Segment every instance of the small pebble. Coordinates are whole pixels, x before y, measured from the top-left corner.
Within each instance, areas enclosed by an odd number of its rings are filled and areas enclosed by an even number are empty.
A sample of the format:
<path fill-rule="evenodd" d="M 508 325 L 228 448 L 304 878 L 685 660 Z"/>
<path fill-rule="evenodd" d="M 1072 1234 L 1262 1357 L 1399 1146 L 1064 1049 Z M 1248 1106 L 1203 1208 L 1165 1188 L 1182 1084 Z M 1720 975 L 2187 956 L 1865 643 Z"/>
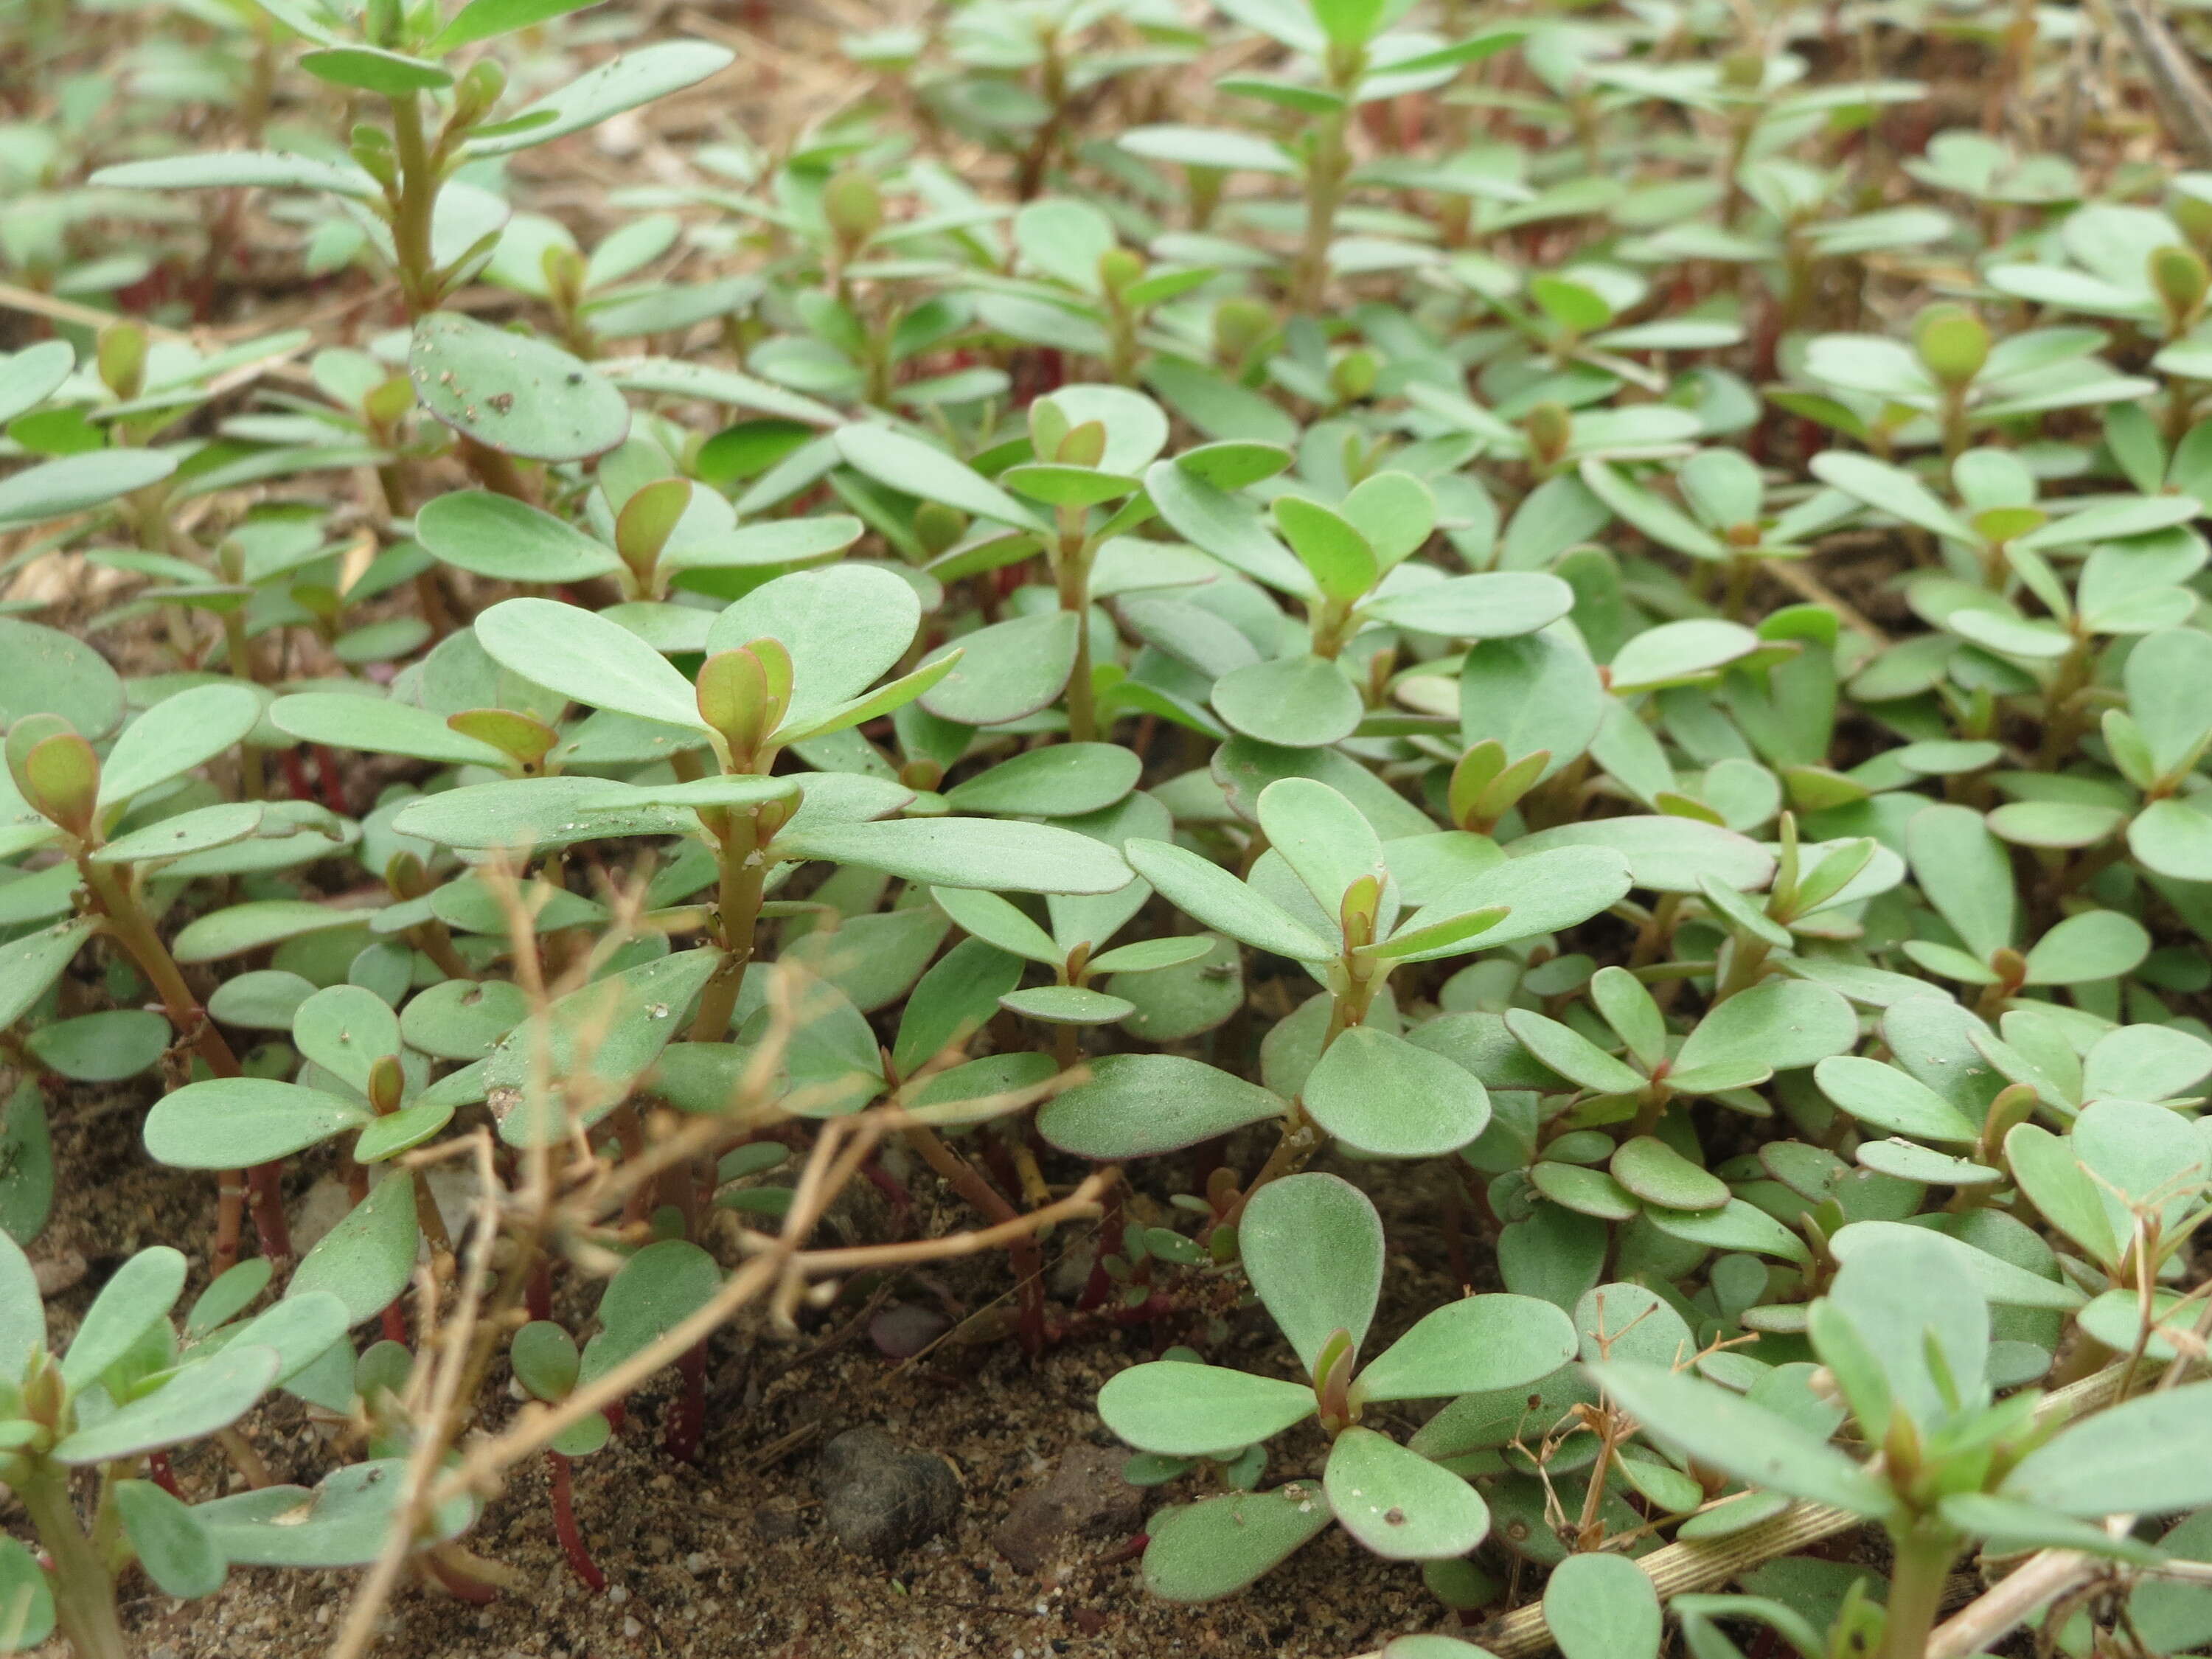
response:
<path fill-rule="evenodd" d="M 948 1461 L 933 1453 L 907 1450 L 881 1427 L 867 1426 L 848 1431 L 830 1442 L 820 1455 L 818 1481 L 830 1528 L 848 1549 L 888 1560 L 947 1531 L 957 1516 L 963 1498 L 959 1481 Z"/>

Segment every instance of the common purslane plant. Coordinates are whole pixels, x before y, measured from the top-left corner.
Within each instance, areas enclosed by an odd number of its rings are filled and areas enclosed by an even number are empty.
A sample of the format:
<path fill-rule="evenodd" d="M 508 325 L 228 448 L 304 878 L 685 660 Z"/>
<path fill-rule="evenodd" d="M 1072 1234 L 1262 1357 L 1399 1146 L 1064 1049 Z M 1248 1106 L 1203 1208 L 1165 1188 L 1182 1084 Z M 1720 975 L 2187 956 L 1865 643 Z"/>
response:
<path fill-rule="evenodd" d="M 1095 1407 L 1150 1490 L 1140 1578 L 1170 1601 L 1236 1595 L 1333 1525 L 1433 1592 L 1437 1629 L 1375 1632 L 1388 1659 L 1656 1659 L 1672 1623 L 1692 1655 L 2183 1654 L 2212 1641 L 2202 1224 L 2211 1215 L 2212 629 L 2205 624 L 2212 184 L 2121 131 L 2119 65 L 2050 9 L 1472 9 L 1451 0 L 969 0 L 840 42 L 862 96 L 787 131 L 755 118 L 741 52 L 555 0 L 254 3 L 147 23 L 194 46 L 103 118 L 101 15 L 20 7 L 42 125 L 0 127 L 0 1474 L 24 1525 L 0 1540 L 0 1647 L 126 1655 L 125 1575 L 189 1600 L 246 1565 L 359 1572 L 332 1652 L 359 1659 L 395 1594 L 494 1598 L 506 1577 L 470 1540 L 512 1469 L 540 1462 L 568 1570 L 607 1587 L 575 1499 L 653 1413 L 661 1455 L 711 1462 L 709 1343 L 764 1350 L 827 1312 L 846 1334 L 947 1257 L 984 1287 L 960 1338 L 1045 1351 L 1122 1336 Z M 99 1226 L 52 1121 L 171 1170 L 212 1225 L 130 1254 L 82 1304 L 45 1310 L 32 1262 L 55 1210 Z M 248 1430 L 276 1401 L 314 1425 L 313 1486 L 277 1483 Z M 1982 68 L 1988 127 L 1960 121 L 1922 46 L 1938 33 Z M 343 1214 L 295 1240 L 315 1184 Z"/>

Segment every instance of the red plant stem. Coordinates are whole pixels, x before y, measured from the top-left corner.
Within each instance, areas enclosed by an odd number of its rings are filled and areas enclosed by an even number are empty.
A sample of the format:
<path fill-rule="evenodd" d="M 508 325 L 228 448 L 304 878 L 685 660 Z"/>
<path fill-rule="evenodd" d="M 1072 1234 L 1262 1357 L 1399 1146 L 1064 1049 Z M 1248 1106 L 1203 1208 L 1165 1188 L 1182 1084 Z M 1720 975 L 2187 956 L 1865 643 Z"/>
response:
<path fill-rule="evenodd" d="M 1108 1257 L 1116 1252 L 1124 1224 L 1119 1184 L 1110 1193 L 1098 1224 L 1093 1264 L 1076 1304 L 1078 1311 L 1086 1311 L 1101 1306 L 1112 1291 L 1113 1281 L 1104 1265 Z"/>
<path fill-rule="evenodd" d="M 1020 1318 L 1019 1328 L 1024 1349 L 1033 1358 L 1042 1352 L 1048 1340 L 1042 1250 L 1034 1234 L 1025 1234 L 1008 1247 L 1010 1261 L 1017 1277 Z M 1023 1187 L 1009 1147 L 1002 1140 L 990 1137 L 984 1146 L 994 1176 L 1002 1190 L 1019 1194 Z"/>
<path fill-rule="evenodd" d="M 381 1316 L 382 1328 L 385 1339 L 404 1346 L 407 1340 L 407 1329 L 404 1314 L 398 1303 L 395 1301 L 385 1308 Z"/>
<path fill-rule="evenodd" d="M 240 1075 L 239 1062 L 219 1030 L 208 1017 L 127 882 L 88 859 L 87 848 L 75 855 L 82 877 L 114 939 L 152 985 L 179 1041 L 196 1048 L 209 1071 L 219 1079 Z M 278 1166 L 271 1163 L 250 1171 L 246 1185 L 263 1253 L 276 1261 L 288 1264 L 293 1255 L 283 1202 Z M 236 1260 L 241 1187 L 237 1172 L 224 1170 L 218 1174 L 218 1219 L 213 1254 L 216 1273 L 226 1271 Z"/>
<path fill-rule="evenodd" d="M 167 1455 L 163 1450 L 149 1453 L 149 1474 L 155 1483 L 171 1496 L 183 1502 L 185 1498 L 177 1481 Z"/>
<path fill-rule="evenodd" d="M 643 1158 L 646 1149 L 645 1129 L 635 1105 L 627 1103 L 617 1108 L 609 1120 L 624 1163 Z M 624 1203 L 623 1219 L 626 1225 L 645 1222 L 651 1214 L 658 1192 L 658 1182 L 641 1182 L 631 1191 Z"/>
<path fill-rule="evenodd" d="M 336 756 L 328 746 L 319 744 L 313 746 L 321 787 L 322 803 L 339 817 L 353 816 L 343 784 Z"/>
<path fill-rule="evenodd" d="M 974 1166 L 927 1129 L 917 1127 L 908 1130 L 908 1142 L 963 1199 L 996 1225 L 1015 1219 L 1016 1212 L 1002 1193 Z M 1017 1277 L 1019 1298 L 1019 1328 L 1025 1351 L 1033 1355 L 1042 1352 L 1047 1339 L 1042 1253 L 1033 1236 L 1025 1235 L 1020 1243 L 1007 1248 Z M 1011 1191 L 1020 1190 L 1004 1144 L 993 1141 L 987 1150 L 1006 1165 L 999 1176 Z"/>
<path fill-rule="evenodd" d="M 879 1161 L 872 1158 L 862 1166 L 861 1174 L 881 1192 L 894 1208 L 901 1221 L 912 1213 L 913 1198 L 905 1185 L 881 1166 Z"/>
<path fill-rule="evenodd" d="M 551 1503 L 557 1537 L 572 1572 L 593 1595 L 605 1591 L 607 1580 L 592 1559 L 574 1516 L 570 1457 L 549 1450 L 546 1455 L 550 1469 Z"/>
<path fill-rule="evenodd" d="M 314 791 L 307 774 L 299 750 L 295 748 L 281 751 L 281 764 L 292 797 L 303 800 L 313 800 Z"/>
<path fill-rule="evenodd" d="M 245 1209 L 245 1178 L 242 1170 L 222 1170 L 217 1176 L 218 1212 L 212 1251 L 212 1270 L 218 1276 L 237 1262 Z"/>
<path fill-rule="evenodd" d="M 258 1237 L 264 1254 L 283 1262 L 291 1260 L 294 1255 L 284 1209 L 281 1184 L 281 1164 L 272 1162 L 251 1167 L 246 1173 L 247 1194 Z"/>
<path fill-rule="evenodd" d="M 672 1458 L 688 1463 L 697 1463 L 703 1434 L 707 1354 L 703 1342 L 686 1351 L 678 1362 L 683 1388 L 669 1413 L 663 1448 Z"/>
<path fill-rule="evenodd" d="M 549 1320 L 551 1316 L 551 1277 L 549 1260 L 541 1253 L 532 1267 L 526 1290 L 527 1310 L 533 1320 Z"/>
<path fill-rule="evenodd" d="M 1447 1176 L 1443 1221 L 1447 1252 L 1455 1281 L 1461 1285 L 1463 1295 L 1471 1289 L 1470 1272 L 1465 1248 L 1464 1231 L 1465 1192 L 1455 1172 Z"/>

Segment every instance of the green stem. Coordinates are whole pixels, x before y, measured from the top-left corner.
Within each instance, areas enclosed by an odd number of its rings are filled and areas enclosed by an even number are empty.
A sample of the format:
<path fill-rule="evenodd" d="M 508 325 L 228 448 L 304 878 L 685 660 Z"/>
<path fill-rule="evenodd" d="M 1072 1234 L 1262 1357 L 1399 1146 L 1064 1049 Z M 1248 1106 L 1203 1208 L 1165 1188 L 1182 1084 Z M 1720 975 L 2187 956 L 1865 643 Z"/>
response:
<path fill-rule="evenodd" d="M 1351 169 L 1351 155 L 1346 140 L 1352 112 L 1348 88 L 1358 75 L 1355 65 L 1348 77 L 1331 76 L 1346 82 L 1338 88 L 1347 95 L 1344 107 L 1323 118 L 1316 133 L 1306 178 L 1308 214 L 1303 245 L 1294 270 L 1291 301 L 1295 310 L 1311 315 L 1320 313 L 1328 272 L 1328 251 L 1334 237 L 1334 221 L 1343 200 Z"/>
<path fill-rule="evenodd" d="M 405 932 L 409 943 L 425 955 L 447 978 L 471 981 L 478 976 L 475 969 L 460 956 L 444 922 L 434 919 Z"/>
<path fill-rule="evenodd" d="M 1741 173 L 1753 134 L 1758 125 L 1758 112 L 1730 117 L 1729 134 L 1721 162 L 1722 199 L 1719 216 L 1723 228 L 1733 230 L 1749 199 L 1741 182 Z"/>
<path fill-rule="evenodd" d="M 1967 418 L 1967 386 L 1946 387 L 1942 397 L 1942 446 L 1946 465 L 1954 462 L 1968 446 L 1970 433 Z"/>
<path fill-rule="evenodd" d="M 1735 994 L 1759 983 L 1772 947 L 1765 940 L 1736 934 L 1725 976 L 1717 987 L 1711 1005 L 1716 1006 Z"/>
<path fill-rule="evenodd" d="M 246 684 L 257 683 L 260 679 L 258 661 L 246 632 L 243 611 L 225 611 L 222 618 L 231 676 Z M 248 743 L 240 744 L 241 788 L 247 799 L 259 800 L 266 798 L 266 783 L 261 751 Z"/>
<path fill-rule="evenodd" d="M 435 308 L 438 300 L 431 233 L 438 184 L 424 131 L 419 95 L 412 92 L 390 99 L 394 145 L 400 167 L 400 186 L 394 209 L 392 230 L 399 285 L 411 320 Z"/>
<path fill-rule="evenodd" d="M 702 992 L 690 1035 L 694 1042 L 717 1042 L 726 1038 L 754 951 L 754 937 L 762 901 L 766 864 L 760 855 L 761 834 L 758 811 L 730 811 L 726 831 L 719 839 L 722 867 L 719 889 L 720 933 L 723 960 Z"/>
<path fill-rule="evenodd" d="M 155 988 L 179 1039 L 191 1043 L 216 1078 L 240 1077 L 240 1066 L 218 1028 L 208 1018 L 130 886 L 108 866 L 92 862 L 88 847 L 76 856 L 80 873 L 114 938 Z M 282 1261 L 293 1255 L 276 1164 L 257 1165 L 250 1173 L 255 1223 L 265 1254 Z M 235 1261 L 240 1207 L 244 1191 L 231 1171 L 222 1176 L 215 1258 L 219 1273 Z"/>
<path fill-rule="evenodd" d="M 2197 391 L 2191 382 L 2177 378 L 2169 382 L 2165 422 L 2165 435 L 2169 445 L 2177 445 L 2194 424 Z"/>
<path fill-rule="evenodd" d="M 2092 641 L 2086 633 L 2079 633 L 2059 665 L 2045 700 L 2045 726 L 2039 755 L 2039 769 L 2055 772 L 2078 740 L 2081 724 L 2075 704 L 2089 682 L 2092 665 Z"/>
<path fill-rule="evenodd" d="M 1627 966 L 1632 970 L 1656 963 L 1662 951 L 1669 947 L 1682 896 L 1679 892 L 1662 895 L 1638 930 Z"/>
<path fill-rule="evenodd" d="M 529 506 L 537 505 L 534 495 L 512 458 L 464 434 L 459 434 L 456 448 L 458 455 L 485 488 Z"/>
<path fill-rule="evenodd" d="M 1108 361 L 1109 378 L 1117 385 L 1134 386 L 1137 377 L 1137 364 L 1140 351 L 1137 333 L 1138 319 L 1132 314 L 1117 293 L 1108 295 L 1109 349 Z"/>
<path fill-rule="evenodd" d="M 66 1470 L 44 1458 L 34 1458 L 20 1466 L 27 1471 L 14 1487 L 52 1563 L 52 1586 L 57 1620 L 77 1659 L 129 1659 L 117 1612 L 112 1577 L 78 1522 L 70 1496 Z"/>
<path fill-rule="evenodd" d="M 1042 56 L 1041 94 L 1049 113 L 1036 131 L 1018 167 L 1016 181 L 1017 198 L 1027 203 L 1040 192 L 1068 119 L 1066 64 L 1060 52 L 1057 34 L 1042 40 Z"/>
<path fill-rule="evenodd" d="M 1947 1530 L 1923 1526 L 1911 1533 L 1892 1534 L 1895 1550 L 1880 1659 L 1924 1659 L 1928 1640 L 1940 1612 L 1946 1579 L 1957 1551 L 1957 1540 Z"/>
<path fill-rule="evenodd" d="M 109 930 L 155 988 L 180 1037 L 191 1041 L 215 1074 L 222 1078 L 240 1076 L 240 1065 L 219 1030 L 209 1021 L 167 948 L 127 885 L 107 866 L 93 862 L 88 853 L 77 860 L 82 878 L 109 924 Z"/>
<path fill-rule="evenodd" d="M 1090 624 L 1088 589 L 1089 553 L 1079 508 L 1061 508 L 1061 548 L 1056 565 L 1060 603 L 1063 610 L 1073 612 L 1078 625 L 1075 659 L 1067 682 L 1066 698 L 1070 741 L 1094 742 L 1097 730 Z"/>
<path fill-rule="evenodd" d="M 1342 601 L 1324 597 L 1317 602 L 1310 619 L 1310 647 L 1314 655 L 1333 661 L 1340 655 L 1349 631 L 1353 607 Z"/>
<path fill-rule="evenodd" d="M 1294 1103 L 1290 1116 L 1285 1120 L 1280 1137 L 1266 1164 L 1222 1218 L 1221 1225 L 1235 1227 L 1253 1194 L 1273 1182 L 1297 1171 L 1327 1144 L 1327 1137 L 1306 1115 L 1302 1107 Z"/>
<path fill-rule="evenodd" d="M 1747 607 L 1753 581 L 1759 569 L 1759 562 L 1751 556 L 1735 555 L 1728 560 L 1723 604 L 1723 614 L 1731 620 L 1741 621 Z"/>

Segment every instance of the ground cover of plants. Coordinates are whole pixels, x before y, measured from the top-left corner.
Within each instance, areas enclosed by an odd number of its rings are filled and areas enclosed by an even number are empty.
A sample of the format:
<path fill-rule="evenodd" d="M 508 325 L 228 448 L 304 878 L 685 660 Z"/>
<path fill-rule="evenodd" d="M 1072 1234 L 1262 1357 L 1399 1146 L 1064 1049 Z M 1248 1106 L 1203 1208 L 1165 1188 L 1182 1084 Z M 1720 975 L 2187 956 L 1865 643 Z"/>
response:
<path fill-rule="evenodd" d="M 1407 1659 L 2172 1655 L 2212 1649 L 2212 1303 L 2194 1237 L 2212 1210 L 2212 113 L 2192 11 L 2106 4 L 1470 6 L 1459 0 L 1108 0 L 662 9 L 527 0 L 211 0 L 160 9 L 11 3 L 0 33 L 0 1650 L 120 1655 L 1266 1653 Z"/>

